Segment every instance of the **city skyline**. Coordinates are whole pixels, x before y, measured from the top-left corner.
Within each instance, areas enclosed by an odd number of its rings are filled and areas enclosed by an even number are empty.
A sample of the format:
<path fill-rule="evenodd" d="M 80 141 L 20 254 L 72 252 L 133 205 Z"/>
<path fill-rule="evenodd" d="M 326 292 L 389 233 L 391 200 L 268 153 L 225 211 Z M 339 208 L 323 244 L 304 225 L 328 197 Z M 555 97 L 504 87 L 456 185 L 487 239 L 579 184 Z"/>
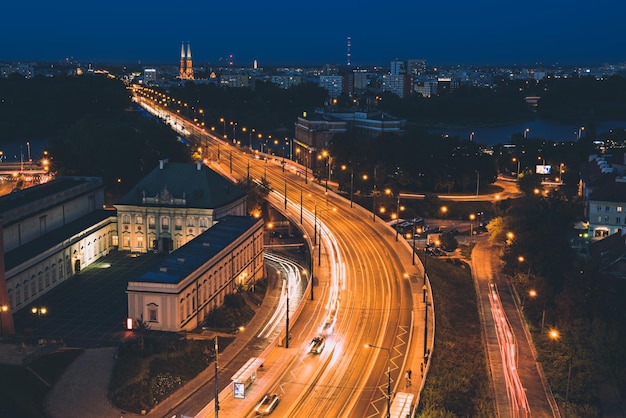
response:
<path fill-rule="evenodd" d="M 212 4 L 194 1 L 177 8 L 168 2 L 155 0 L 144 9 L 118 1 L 101 4 L 69 0 L 60 4 L 35 0 L 29 3 L 11 2 L 3 7 L 6 17 L 0 29 L 0 35 L 4 41 L 0 50 L 0 61 L 40 61 L 57 62 L 69 59 L 84 63 L 114 63 L 177 64 L 181 42 L 191 43 L 194 65 L 218 65 L 226 63 L 232 53 L 234 66 L 251 66 L 254 59 L 261 65 L 294 65 L 347 64 L 348 37 L 351 37 L 351 64 L 355 66 L 386 65 L 395 58 L 425 59 L 432 65 L 561 65 L 615 63 L 626 62 L 626 38 L 619 33 L 620 18 L 626 11 L 626 3 L 613 0 L 599 8 L 576 2 L 557 1 L 534 8 L 512 9 L 495 2 L 467 3 L 454 0 L 444 4 L 420 4 L 405 0 L 383 5 L 368 0 L 359 2 L 319 2 L 305 6 L 281 1 L 271 3 L 246 1 L 238 3 L 235 10 L 226 3 Z"/>

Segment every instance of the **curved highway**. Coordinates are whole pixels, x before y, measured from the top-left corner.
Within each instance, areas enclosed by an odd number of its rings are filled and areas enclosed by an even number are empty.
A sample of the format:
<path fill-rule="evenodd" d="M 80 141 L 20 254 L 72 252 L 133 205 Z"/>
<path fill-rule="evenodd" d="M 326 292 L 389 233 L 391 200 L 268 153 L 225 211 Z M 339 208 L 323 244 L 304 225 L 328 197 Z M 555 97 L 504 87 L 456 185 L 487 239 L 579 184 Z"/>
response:
<path fill-rule="evenodd" d="M 404 371 L 422 357 L 424 314 L 421 284 L 415 278 L 424 276 L 419 260 L 413 266 L 410 246 L 403 240 L 396 241 L 396 233 L 380 219 L 373 221 L 372 213 L 356 205 L 351 208 L 349 202 L 313 182 L 309 172 L 305 182 L 302 169 L 282 164 L 282 160 L 248 153 L 191 125 L 187 127 L 200 142 L 210 158 L 208 162 L 213 169 L 234 180 L 250 177 L 254 182 L 266 178 L 272 190 L 268 198 L 269 202 L 306 233 L 313 256 L 315 299 L 308 302 L 290 330 L 289 349 L 282 345 L 265 354 L 264 373 L 274 376 L 267 388 L 268 392 L 280 394 L 281 400 L 275 412 L 277 416 L 379 417 L 385 415 L 390 400 L 387 396 L 388 390 L 392 394 L 405 389 Z M 311 339 L 321 333 L 327 336 L 326 347 L 320 355 L 312 355 L 307 351 Z M 229 416 L 224 402 L 219 399 L 225 416 Z M 255 416 L 252 402 L 246 415 Z"/>

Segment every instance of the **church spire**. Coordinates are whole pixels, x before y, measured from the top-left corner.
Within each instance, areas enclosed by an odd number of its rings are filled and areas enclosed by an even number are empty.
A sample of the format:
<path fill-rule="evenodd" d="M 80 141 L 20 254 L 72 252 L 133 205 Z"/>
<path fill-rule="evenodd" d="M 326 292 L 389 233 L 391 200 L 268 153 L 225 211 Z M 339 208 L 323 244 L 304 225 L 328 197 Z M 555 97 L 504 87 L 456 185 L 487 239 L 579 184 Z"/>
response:
<path fill-rule="evenodd" d="M 185 63 L 185 79 L 193 80 L 194 79 L 193 66 L 191 54 L 190 44 L 188 41 L 187 49 L 187 53 Z"/>

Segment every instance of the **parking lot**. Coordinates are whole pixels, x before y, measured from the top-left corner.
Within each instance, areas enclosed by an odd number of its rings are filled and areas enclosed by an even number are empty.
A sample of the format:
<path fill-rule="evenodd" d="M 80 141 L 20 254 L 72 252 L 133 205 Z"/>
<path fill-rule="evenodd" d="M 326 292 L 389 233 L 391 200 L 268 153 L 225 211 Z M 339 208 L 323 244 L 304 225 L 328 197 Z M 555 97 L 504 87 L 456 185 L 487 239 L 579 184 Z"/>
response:
<path fill-rule="evenodd" d="M 158 264 L 163 255 L 149 254 L 132 254 L 125 252 L 112 252 L 84 269 L 78 274 L 55 288 L 29 306 L 14 314 L 16 333 L 29 337 L 62 340 L 66 345 L 87 348 L 101 346 L 113 346 L 126 339 L 133 337 L 133 333 L 124 329 L 127 313 L 127 299 L 126 290 L 128 281 L 136 279 Z M 45 313 L 32 314 L 31 308 L 45 308 Z"/>

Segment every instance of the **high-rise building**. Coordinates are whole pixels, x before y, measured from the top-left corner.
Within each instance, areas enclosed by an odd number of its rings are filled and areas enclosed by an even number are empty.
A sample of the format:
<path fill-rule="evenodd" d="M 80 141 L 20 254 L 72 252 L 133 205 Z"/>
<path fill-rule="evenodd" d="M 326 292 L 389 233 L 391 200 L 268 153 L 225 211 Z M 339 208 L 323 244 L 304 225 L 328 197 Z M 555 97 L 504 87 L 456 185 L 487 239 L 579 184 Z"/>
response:
<path fill-rule="evenodd" d="M 336 98 L 340 96 L 343 90 L 343 77 L 338 75 L 321 75 L 319 81 L 319 85 L 327 90 L 331 98 Z"/>
<path fill-rule="evenodd" d="M 390 70 L 390 74 L 393 75 L 399 75 L 406 74 L 406 70 L 405 61 L 398 59 L 394 59 L 396 60 L 391 61 Z"/>
<path fill-rule="evenodd" d="M 149 85 L 157 82 L 157 73 L 156 69 L 152 68 L 147 68 L 145 69 L 144 70 L 144 75 L 143 80 L 145 85 Z"/>
<path fill-rule="evenodd" d="M 181 46 L 181 54 L 179 68 L 179 78 L 185 80 L 193 80 L 194 78 L 193 66 L 190 47 L 189 42 L 187 46 L 187 51 L 185 51 L 184 41 Z"/>
<path fill-rule="evenodd" d="M 427 68 L 427 61 L 424 59 L 411 59 L 407 60 L 407 70 L 408 74 L 415 75 L 420 75 L 425 73 Z"/>
<path fill-rule="evenodd" d="M 383 75 L 382 90 L 390 92 L 395 94 L 402 98 L 409 94 L 411 90 L 411 76 L 404 74 L 400 74 L 396 75 L 391 74 L 387 75 Z"/>

